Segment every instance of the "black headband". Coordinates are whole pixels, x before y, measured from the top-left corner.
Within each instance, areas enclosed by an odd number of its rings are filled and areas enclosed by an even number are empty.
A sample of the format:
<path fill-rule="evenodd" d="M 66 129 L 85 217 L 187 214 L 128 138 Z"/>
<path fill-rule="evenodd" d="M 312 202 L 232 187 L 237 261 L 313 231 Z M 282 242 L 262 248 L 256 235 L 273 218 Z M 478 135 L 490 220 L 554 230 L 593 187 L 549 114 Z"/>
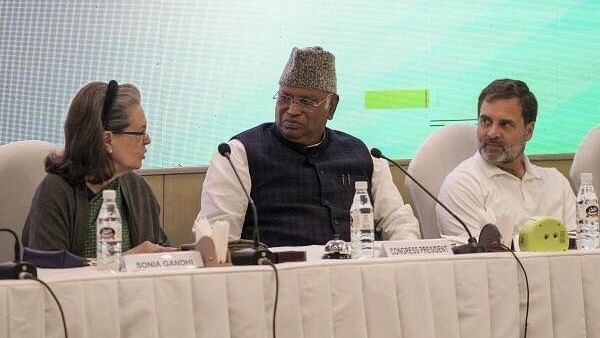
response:
<path fill-rule="evenodd" d="M 105 96 L 104 103 L 101 116 L 104 127 L 106 127 L 107 119 L 107 115 L 110 110 L 113 103 L 118 92 L 118 85 L 117 81 L 113 80 L 111 80 L 108 84 Z"/>

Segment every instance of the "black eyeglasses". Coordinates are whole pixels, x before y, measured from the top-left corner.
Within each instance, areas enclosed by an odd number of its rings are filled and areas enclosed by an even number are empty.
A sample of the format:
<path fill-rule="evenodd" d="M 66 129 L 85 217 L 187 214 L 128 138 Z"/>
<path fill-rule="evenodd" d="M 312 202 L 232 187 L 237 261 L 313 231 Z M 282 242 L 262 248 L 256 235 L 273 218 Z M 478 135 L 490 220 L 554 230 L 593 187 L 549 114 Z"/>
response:
<path fill-rule="evenodd" d="M 110 110 L 117 95 L 118 91 L 118 85 L 117 81 L 113 80 L 111 80 L 108 84 L 105 96 L 101 117 L 103 125 L 106 126 L 108 121 L 107 120 L 107 115 Z"/>
<path fill-rule="evenodd" d="M 146 136 L 147 134 L 147 132 L 145 131 L 110 131 L 114 134 L 122 134 L 131 135 L 142 136 Z"/>

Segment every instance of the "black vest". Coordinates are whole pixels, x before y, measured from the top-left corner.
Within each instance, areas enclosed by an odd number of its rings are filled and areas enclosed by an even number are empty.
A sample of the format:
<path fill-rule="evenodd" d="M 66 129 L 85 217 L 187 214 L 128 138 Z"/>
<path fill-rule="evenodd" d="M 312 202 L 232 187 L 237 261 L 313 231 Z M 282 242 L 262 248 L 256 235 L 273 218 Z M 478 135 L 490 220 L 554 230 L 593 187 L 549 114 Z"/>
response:
<path fill-rule="evenodd" d="M 241 141 L 246 150 L 252 187 L 250 194 L 256 204 L 260 231 L 260 240 L 270 246 L 280 246 L 324 244 L 335 234 L 339 234 L 346 241 L 350 241 L 349 220 L 349 212 L 355 190 L 354 183 L 362 180 L 370 183 L 373 171 L 373 162 L 366 145 L 358 139 L 342 132 L 326 129 L 326 136 L 320 145 L 309 148 L 287 141 L 280 133 L 274 123 L 265 123 L 232 137 Z M 248 207 L 242 231 L 242 238 L 251 239 L 253 226 L 252 210 Z"/>

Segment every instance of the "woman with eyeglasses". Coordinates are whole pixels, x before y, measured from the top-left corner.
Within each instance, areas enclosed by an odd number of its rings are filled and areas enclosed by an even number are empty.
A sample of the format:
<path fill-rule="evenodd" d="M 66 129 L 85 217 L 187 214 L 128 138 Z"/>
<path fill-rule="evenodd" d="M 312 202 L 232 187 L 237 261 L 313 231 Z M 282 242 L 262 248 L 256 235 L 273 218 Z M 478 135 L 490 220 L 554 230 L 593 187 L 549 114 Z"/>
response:
<path fill-rule="evenodd" d="M 67 250 L 83 257 L 96 257 L 96 219 L 102 204 L 102 190 L 109 189 L 117 191 L 116 201 L 122 218 L 122 249 L 125 254 L 130 253 L 173 251 L 168 245 L 167 238 L 160 225 L 160 207 L 146 180 L 131 171 L 141 167 L 150 138 L 146 130 L 147 123 L 140 99 L 140 92 L 133 84 L 118 85 L 115 80 L 108 82 L 91 82 L 82 87 L 72 100 L 64 126 L 65 140 L 64 150 L 50 154 L 46 159 L 46 170 L 48 174 L 37 188 L 22 234 L 23 246 L 41 250 Z"/>

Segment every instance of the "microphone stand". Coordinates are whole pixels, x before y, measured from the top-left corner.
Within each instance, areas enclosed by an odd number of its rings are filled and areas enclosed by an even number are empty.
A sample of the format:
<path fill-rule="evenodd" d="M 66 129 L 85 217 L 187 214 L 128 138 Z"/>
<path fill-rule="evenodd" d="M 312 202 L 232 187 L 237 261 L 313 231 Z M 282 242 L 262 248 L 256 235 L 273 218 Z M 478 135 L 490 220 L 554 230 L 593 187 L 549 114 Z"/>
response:
<path fill-rule="evenodd" d="M 238 250 L 231 253 L 231 260 L 233 265 L 259 265 L 272 264 L 274 261 L 274 255 L 270 250 L 260 247 L 260 238 L 258 224 L 257 209 L 255 204 L 244 186 L 238 173 L 230 158 L 231 149 L 228 143 L 222 143 L 218 146 L 218 150 L 221 155 L 226 158 L 235 174 L 236 178 L 249 201 L 252 210 L 253 218 L 253 247 Z"/>
<path fill-rule="evenodd" d="M 484 248 L 478 245 L 477 241 L 463 221 L 444 204 L 438 199 L 402 167 L 394 161 L 383 155 L 381 151 L 376 148 L 371 148 L 371 155 L 376 158 L 380 159 L 381 158 L 386 160 L 391 163 L 414 182 L 415 184 L 431 198 L 454 218 L 459 222 L 468 234 L 468 239 L 467 244 L 454 246 L 452 249 L 455 254 L 461 254 L 476 253 L 485 252 Z"/>
<path fill-rule="evenodd" d="M 14 238 L 14 262 L 0 263 L 0 279 L 28 279 L 37 277 L 37 270 L 35 266 L 27 262 L 21 261 L 20 247 L 20 243 L 19 239 L 17 235 L 12 229 L 6 228 L 0 228 L 0 232 L 9 232 Z"/>

